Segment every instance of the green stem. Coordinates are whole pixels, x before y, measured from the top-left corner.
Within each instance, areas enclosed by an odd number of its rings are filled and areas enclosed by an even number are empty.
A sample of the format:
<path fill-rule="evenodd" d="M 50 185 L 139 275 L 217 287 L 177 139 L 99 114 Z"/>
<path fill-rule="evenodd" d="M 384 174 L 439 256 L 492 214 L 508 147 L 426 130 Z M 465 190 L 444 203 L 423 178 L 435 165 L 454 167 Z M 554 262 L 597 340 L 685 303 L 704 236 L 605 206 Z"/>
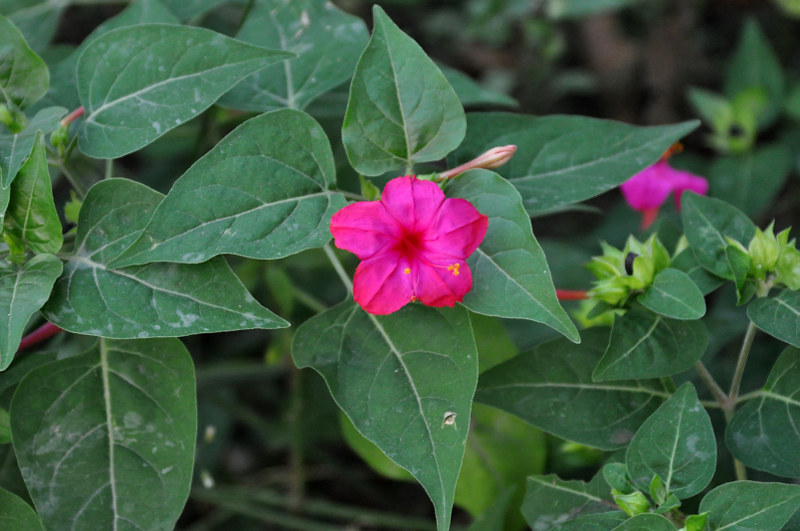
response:
<path fill-rule="evenodd" d="M 735 407 L 738 397 L 746 363 L 750 352 L 757 328 L 752 321 L 750 321 L 741 347 L 728 396 L 728 401 L 730 405 L 731 412 Z"/>
<path fill-rule="evenodd" d="M 701 361 L 697 361 L 694 366 L 703 381 L 714 397 L 721 408 L 727 409 L 728 397 Z"/>
<path fill-rule="evenodd" d="M 352 293 L 353 289 L 353 285 L 351 280 L 347 274 L 341 262 L 330 247 L 330 243 L 322 246 L 325 253 L 343 283 L 349 292 Z"/>
<path fill-rule="evenodd" d="M 105 164 L 104 180 L 105 179 L 109 179 L 113 178 L 113 159 L 106 159 Z"/>
<path fill-rule="evenodd" d="M 327 305 L 326 305 L 318 299 L 306 291 L 296 286 L 293 286 L 294 294 L 295 298 L 310 309 L 318 313 L 320 313 L 328 309 Z"/>

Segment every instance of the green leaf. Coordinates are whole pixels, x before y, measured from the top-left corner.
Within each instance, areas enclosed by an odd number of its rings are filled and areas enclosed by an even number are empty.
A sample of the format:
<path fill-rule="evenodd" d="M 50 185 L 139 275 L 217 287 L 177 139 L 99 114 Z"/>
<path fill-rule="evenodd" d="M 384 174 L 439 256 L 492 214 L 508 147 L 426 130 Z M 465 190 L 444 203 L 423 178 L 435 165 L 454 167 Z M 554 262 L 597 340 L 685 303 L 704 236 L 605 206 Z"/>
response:
<path fill-rule="evenodd" d="M 0 104 L 11 104 L 23 109 L 36 102 L 47 93 L 49 85 L 49 72 L 44 62 L 34 51 L 30 49 L 23 36 L 10 20 L 0 14 Z M 3 13 L 7 11 L 0 9 Z"/>
<path fill-rule="evenodd" d="M 757 216 L 772 204 L 776 196 L 781 189 L 792 168 L 793 160 L 791 152 L 786 145 L 779 143 L 760 146 L 753 151 L 741 155 L 718 157 L 708 170 L 710 185 L 710 194 L 738 208 L 745 214 L 751 217 Z"/>
<path fill-rule="evenodd" d="M 672 125 L 653 127 L 639 127 L 617 122 L 577 116 L 552 116 L 540 117 L 503 113 L 474 113 L 467 116 L 468 137 L 449 160 L 451 167 L 466 162 L 493 147 L 510 144 L 525 147 L 516 152 L 510 162 L 498 169 L 498 173 L 511 181 L 521 194 L 524 205 L 529 214 L 540 214 L 564 205 L 588 199 L 614 188 L 659 159 L 673 143 L 696 128 L 700 122 L 694 121 Z"/>
<path fill-rule="evenodd" d="M 418 45 L 395 25 L 377 4 L 373 9 L 374 28 L 372 37 L 358 62 L 351 86 L 349 100 L 342 131 L 342 138 L 350 163 L 360 173 L 374 177 L 393 170 L 409 169 L 416 163 L 440 159 L 458 146 L 464 137 L 466 127 L 463 108 L 456 94 L 441 72 Z"/>
<path fill-rule="evenodd" d="M 709 512 L 707 522 L 711 531 L 721 530 L 734 531 L 779 531 L 800 507 L 800 486 L 778 483 L 766 483 L 750 481 L 736 481 L 721 485 L 715 488 L 704 497 L 700 505 L 699 512 Z"/>
<path fill-rule="evenodd" d="M 766 97 L 767 107 L 759 118 L 759 124 L 764 125 L 770 123 L 776 118 L 782 107 L 785 88 L 784 74 L 776 54 L 769 43 L 755 19 L 750 18 L 746 22 L 736 52 L 727 68 L 724 84 L 724 91 L 731 99 L 749 89 L 757 88 L 763 90 Z"/>
<path fill-rule="evenodd" d="M 5 490 L 0 489 L 0 528 L 12 531 L 44 531 L 42 525 L 35 511 L 24 501 L 19 497 Z"/>
<path fill-rule="evenodd" d="M 508 487 L 497 496 L 490 507 L 482 514 L 473 520 L 467 531 L 493 531 L 505 528 L 506 517 L 509 512 L 509 508 L 513 506 L 513 496 L 516 490 L 514 487 Z"/>
<path fill-rule="evenodd" d="M 525 517 L 528 524 L 532 529 L 550 529 L 560 524 L 589 514 L 602 513 L 614 510 L 616 506 L 611 499 L 611 490 L 601 474 L 597 474 L 589 483 L 577 480 L 563 480 L 554 475 L 542 476 L 532 476 L 528 478 L 525 498 L 520 510 Z"/>
<path fill-rule="evenodd" d="M 780 476 L 793 478 L 800 476 L 800 432 L 786 427 L 800 425 L 800 400 L 797 393 L 800 388 L 800 349 L 791 347 L 784 350 L 771 370 L 764 388 L 758 392 L 754 398 L 744 403 L 735 413 L 727 428 L 725 437 L 728 448 L 740 461 L 750 467 Z"/>
<path fill-rule="evenodd" d="M 194 18 L 199 17 L 211 10 L 224 3 L 228 2 L 228 0 L 162 0 L 165 5 L 182 21 L 188 21 Z"/>
<path fill-rule="evenodd" d="M 547 0 L 547 15 L 552 18 L 558 19 L 575 18 L 582 18 L 597 14 L 604 11 L 617 10 L 632 4 L 641 2 L 641 0 Z"/>
<path fill-rule="evenodd" d="M 78 136 L 80 148 L 87 155 L 98 158 L 116 158 L 137 150 L 205 110 L 240 80 L 265 66 L 291 56 L 283 52 L 261 48 L 237 41 L 203 28 L 158 24 L 143 24 L 115 29 L 95 39 L 83 52 L 78 61 L 76 76 L 80 101 L 87 111 Z"/>
<path fill-rule="evenodd" d="M 670 268 L 676 269 L 687 274 L 693 282 L 700 290 L 703 295 L 707 295 L 717 289 L 724 283 L 724 279 L 710 273 L 700 265 L 690 248 L 686 248 L 673 258 L 670 264 Z"/>
<path fill-rule="evenodd" d="M 600 329 L 589 329 L 584 332 L 583 342 L 578 346 L 562 338 L 545 343 L 483 373 L 476 396 L 477 401 L 505 410 L 555 435 L 587 445 L 609 450 L 623 447 L 628 443 L 639 426 L 658 406 L 667 394 L 656 381 L 619 381 L 612 385 L 592 382 L 591 369 L 597 364 L 607 343 L 607 331 Z"/>
<path fill-rule="evenodd" d="M 685 192 L 682 197 L 682 220 L 685 234 L 696 259 L 706 269 L 717 276 L 738 282 L 743 281 L 742 270 L 745 276 L 749 269 L 749 261 L 746 268 L 737 260 L 737 255 L 731 252 L 731 245 L 726 238 L 730 238 L 740 243 L 746 248 L 755 234 L 755 226 L 747 216 L 734 207 L 720 200 L 698 195 L 692 192 Z"/>
<path fill-rule="evenodd" d="M 702 356 L 707 346 L 708 336 L 705 327 L 701 321 L 682 321 L 665 318 L 643 309 L 633 309 L 620 316 L 616 317 L 612 328 L 611 337 L 603 357 L 597 365 L 592 376 L 594 381 L 601 381 L 666 377 L 679 373 L 693 366 Z"/>
<path fill-rule="evenodd" d="M 267 111 L 286 107 L 303 110 L 315 98 L 350 79 L 362 50 L 368 41 L 368 32 L 363 20 L 341 11 L 331 3 L 317 0 L 295 0 L 288 2 L 281 0 L 265 0 L 255 3 L 236 39 L 256 45 L 293 53 L 296 57 L 260 70 L 241 82 L 223 97 L 219 104 L 236 109 L 255 111 Z"/>
<path fill-rule="evenodd" d="M 16 176 L 18 171 L 29 158 L 39 131 L 48 134 L 58 128 L 60 120 L 68 111 L 61 107 L 49 107 L 39 111 L 29 122 L 26 128 L 18 134 L 11 134 L 6 131 L 0 130 L 0 188 L 8 188 Z"/>
<path fill-rule="evenodd" d="M 519 103 L 513 98 L 504 93 L 486 88 L 465 74 L 455 69 L 440 64 L 438 66 L 448 82 L 452 86 L 463 106 L 479 106 L 490 105 L 506 107 L 518 107 Z"/>
<path fill-rule="evenodd" d="M 72 332 L 116 338 L 173 337 L 207 332 L 259 328 L 279 328 L 289 324 L 254 300 L 221 257 L 198 265 L 186 265 L 161 263 L 117 269 L 107 265 L 139 235 L 156 206 L 163 196 L 145 186 L 126 179 L 110 179 L 102 181 L 91 188 L 80 211 L 74 254 L 68 258 L 64 272 L 57 282 L 52 297 L 42 310 L 46 317 L 55 324 Z"/>
<path fill-rule="evenodd" d="M 334 399 L 360 432 L 399 465 L 408 470 L 423 486 L 435 505 L 438 529 L 445 530 L 449 526 L 454 494 L 469 427 L 471 405 L 478 374 L 477 353 L 466 310 L 461 308 L 439 309 L 412 304 L 391 315 L 377 317 L 364 312 L 350 300 L 306 321 L 297 331 L 292 346 L 292 355 L 298 367 L 311 367 L 323 376 Z"/>
<path fill-rule="evenodd" d="M 626 462 L 631 479 L 640 489 L 647 491 L 654 475 L 659 475 L 667 493 L 673 494 L 680 499 L 688 498 L 702 491 L 710 482 L 716 467 L 716 442 L 709 416 L 699 401 L 692 383 L 686 382 L 644 422 L 631 441 L 626 453 Z"/>
<path fill-rule="evenodd" d="M 671 268 L 667 268 L 657 273 L 651 286 L 642 294 L 637 297 L 637 301 L 650 310 L 668 318 L 684 320 L 700 319 L 706 312 L 706 304 L 702 293 L 689 276 L 684 272 Z"/>
<path fill-rule="evenodd" d="M 3 223 L 4 230 L 21 241 L 33 252 L 38 254 L 59 252 L 63 242 L 62 227 L 55 207 L 47 160 L 47 155 L 43 133 L 39 131 L 36 135 L 30 157 L 20 169 L 10 189 L 10 199 Z"/>
<path fill-rule="evenodd" d="M 747 314 L 751 321 L 760 329 L 770 335 L 795 346 L 800 347 L 800 291 L 793 291 L 785 289 L 774 297 L 757 299 L 750 304 L 747 309 Z"/>
<path fill-rule="evenodd" d="M 0 406 L 0 445 L 11 443 L 10 418 L 8 412 Z M 2 514 L 0 511 L 0 515 Z"/>
<path fill-rule="evenodd" d="M 34 49 L 41 52 L 50 42 L 57 29 L 62 11 L 67 7 L 68 1 L 38 0 L 0 0 L 0 12 L 8 16 L 10 21 L 15 25 Z"/>
<path fill-rule="evenodd" d="M 220 254 L 232 254 L 260 259 L 275 259 L 323 245 L 330 240 L 329 221 L 333 213 L 345 205 L 343 195 L 329 191 L 335 184 L 335 166 L 329 142 L 320 125 L 308 115 L 300 111 L 285 109 L 260 115 L 247 121 L 232 132 L 184 174 L 157 208 L 138 240 L 112 264 L 116 267 L 159 261 L 198 263 Z"/>
<path fill-rule="evenodd" d="M 632 517 L 613 529 L 619 531 L 675 531 L 675 526 L 667 519 L 663 516 L 657 514 L 647 513 L 643 513 Z"/>
<path fill-rule="evenodd" d="M 512 318 L 522 318 L 544 323 L 575 342 L 581 341 L 578 331 L 558 301 L 544 252 L 532 233 L 530 220 L 523 207 L 520 196 L 513 186 L 493 172 L 485 170 L 471 170 L 449 183 L 446 190 L 447 196 L 465 199 L 470 202 L 483 214 L 489 217 L 489 227 L 482 243 L 468 261 L 473 277 L 473 289 L 464 297 L 463 304 L 469 309 L 481 314 Z"/>
<path fill-rule="evenodd" d="M 5 370 L 11 362 L 18 348 L 25 327 L 32 315 L 43 306 L 50 296 L 53 285 L 62 271 L 61 261 L 52 254 L 39 254 L 19 268 L 10 265 L 0 268 L 0 316 L 4 316 L 0 323 L 0 370 Z"/>
<path fill-rule="evenodd" d="M 610 511 L 610 512 L 595 514 L 581 517 L 574 520 L 570 520 L 564 523 L 550 529 L 550 531 L 610 531 L 628 519 L 627 515 L 621 511 Z"/>
<path fill-rule="evenodd" d="M 34 370 L 23 379 L 15 393 L 11 408 L 13 443 L 25 482 L 44 524 L 52 529 L 172 529 L 182 510 L 191 484 L 197 423 L 194 368 L 188 350 L 176 339 L 129 341 L 101 340 L 98 346 L 84 354 L 54 362 Z"/>

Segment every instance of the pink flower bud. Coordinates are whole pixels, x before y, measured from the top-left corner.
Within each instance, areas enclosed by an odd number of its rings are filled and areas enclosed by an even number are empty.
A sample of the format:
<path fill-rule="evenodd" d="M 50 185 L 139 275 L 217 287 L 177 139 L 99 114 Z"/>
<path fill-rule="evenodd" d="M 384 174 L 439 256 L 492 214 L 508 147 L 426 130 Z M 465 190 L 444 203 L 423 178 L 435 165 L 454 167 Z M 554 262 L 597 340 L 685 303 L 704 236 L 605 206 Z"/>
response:
<path fill-rule="evenodd" d="M 468 170 L 481 168 L 486 169 L 496 168 L 503 165 L 509 161 L 517 149 L 517 145 L 507 145 L 493 148 L 487 151 L 478 157 L 453 169 L 440 173 L 441 180 L 452 178 Z"/>

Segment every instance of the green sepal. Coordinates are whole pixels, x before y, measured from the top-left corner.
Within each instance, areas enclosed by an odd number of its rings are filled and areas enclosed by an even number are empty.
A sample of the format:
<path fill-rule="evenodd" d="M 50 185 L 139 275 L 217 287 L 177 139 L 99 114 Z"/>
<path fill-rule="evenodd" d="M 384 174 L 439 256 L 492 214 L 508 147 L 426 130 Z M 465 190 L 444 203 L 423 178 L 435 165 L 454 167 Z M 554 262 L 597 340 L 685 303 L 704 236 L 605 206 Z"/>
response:
<path fill-rule="evenodd" d="M 647 512 L 650 508 L 650 504 L 645 495 L 641 492 L 637 490 L 629 494 L 625 494 L 617 490 L 612 488 L 613 499 L 622 510 L 631 517 Z"/>

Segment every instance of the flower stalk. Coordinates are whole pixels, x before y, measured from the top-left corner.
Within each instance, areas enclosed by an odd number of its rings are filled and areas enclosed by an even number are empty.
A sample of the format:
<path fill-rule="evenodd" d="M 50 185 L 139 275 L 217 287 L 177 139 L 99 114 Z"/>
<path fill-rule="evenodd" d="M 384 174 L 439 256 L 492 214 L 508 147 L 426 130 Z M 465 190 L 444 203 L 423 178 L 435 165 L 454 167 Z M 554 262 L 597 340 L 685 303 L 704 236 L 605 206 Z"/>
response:
<path fill-rule="evenodd" d="M 517 149 L 517 145 L 507 145 L 493 148 L 487 151 L 478 157 L 452 169 L 439 173 L 437 181 L 442 182 L 458 175 L 472 169 L 491 169 L 496 168 L 505 164 L 511 159 Z"/>

